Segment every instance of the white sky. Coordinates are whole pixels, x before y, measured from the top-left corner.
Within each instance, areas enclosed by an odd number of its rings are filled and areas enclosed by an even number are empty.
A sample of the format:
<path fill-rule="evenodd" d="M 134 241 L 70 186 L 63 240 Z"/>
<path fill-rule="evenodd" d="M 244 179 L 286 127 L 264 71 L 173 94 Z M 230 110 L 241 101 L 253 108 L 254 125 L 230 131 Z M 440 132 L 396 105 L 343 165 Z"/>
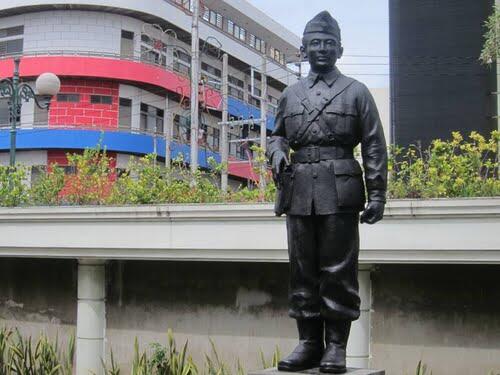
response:
<path fill-rule="evenodd" d="M 345 74 L 350 75 L 363 82 L 370 87 L 389 87 L 389 29 L 388 0 L 247 0 L 252 4 L 263 11 L 278 22 L 296 34 L 301 36 L 306 23 L 318 13 L 327 9 L 340 24 L 342 36 L 342 43 L 344 47 L 344 56 L 337 64 L 340 70 Z"/>

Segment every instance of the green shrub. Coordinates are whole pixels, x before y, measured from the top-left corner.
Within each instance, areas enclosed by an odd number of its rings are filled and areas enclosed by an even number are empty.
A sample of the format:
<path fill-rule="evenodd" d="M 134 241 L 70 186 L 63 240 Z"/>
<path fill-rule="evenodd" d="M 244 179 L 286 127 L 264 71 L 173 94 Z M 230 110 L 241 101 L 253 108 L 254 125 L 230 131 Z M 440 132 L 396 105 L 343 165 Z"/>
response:
<path fill-rule="evenodd" d="M 73 363 L 74 347 L 75 339 L 73 334 L 69 339 L 67 351 L 63 351 L 59 346 L 57 337 L 53 343 L 43 332 L 35 343 L 31 337 L 23 337 L 18 330 L 13 331 L 7 328 L 0 329 L 0 375 L 71 375 L 73 370 Z"/>
<path fill-rule="evenodd" d="M 61 192 L 65 184 L 65 177 L 64 170 L 56 164 L 52 164 L 47 170 L 41 170 L 40 176 L 36 182 L 34 182 L 29 192 L 30 198 L 30 203 L 37 205 L 57 205 L 61 203 Z"/>
<path fill-rule="evenodd" d="M 426 151 L 416 146 L 410 146 L 407 150 L 396 147 L 392 148 L 389 164 L 390 179 L 388 189 L 389 198 L 422 198 L 496 196 L 500 195 L 500 181 L 498 177 L 498 143 L 500 139 L 499 131 L 493 131 L 489 140 L 473 131 L 469 136 L 469 141 L 465 141 L 459 132 L 452 132 L 452 139 L 448 141 L 434 140 Z"/>
<path fill-rule="evenodd" d="M 24 204 L 28 201 L 28 189 L 26 184 L 27 172 L 25 167 L 19 165 L 15 167 L 5 166 L 0 166 L 0 206 L 9 207 L 18 206 Z"/>
<path fill-rule="evenodd" d="M 65 181 L 65 185 L 60 194 L 61 200 L 66 203 L 77 205 L 101 205 L 106 203 L 111 193 L 113 183 L 116 177 L 115 171 L 111 167 L 112 159 L 106 153 L 106 149 L 102 150 L 100 144 L 95 148 L 89 149 L 85 149 L 83 154 L 72 154 L 68 153 L 67 156 L 69 166 L 74 168 L 75 174 L 66 176 Z"/>

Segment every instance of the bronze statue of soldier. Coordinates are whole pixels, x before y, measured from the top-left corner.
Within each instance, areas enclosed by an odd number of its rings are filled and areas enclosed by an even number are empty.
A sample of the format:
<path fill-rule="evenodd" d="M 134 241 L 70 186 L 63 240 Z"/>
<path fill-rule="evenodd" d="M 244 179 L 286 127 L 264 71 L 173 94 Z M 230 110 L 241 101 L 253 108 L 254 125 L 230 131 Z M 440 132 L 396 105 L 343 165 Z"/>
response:
<path fill-rule="evenodd" d="M 310 74 L 285 90 L 280 98 L 275 127 L 268 148 L 268 155 L 278 189 L 275 210 L 277 215 L 286 214 L 290 270 L 289 299 L 289 315 L 297 321 L 299 344 L 287 358 L 279 362 L 278 369 L 282 371 L 298 371 L 319 366 L 322 373 L 346 373 L 346 349 L 351 323 L 360 316 L 357 273 L 359 246 L 358 222 L 372 224 L 382 219 L 384 210 L 387 180 L 387 154 L 385 138 L 375 102 L 365 85 L 340 73 L 334 64 L 343 54 L 340 30 L 337 21 L 325 10 L 308 22 L 305 28 L 301 50 L 310 63 Z M 363 160 L 363 170 L 354 157 L 353 150 L 359 143 Z"/>

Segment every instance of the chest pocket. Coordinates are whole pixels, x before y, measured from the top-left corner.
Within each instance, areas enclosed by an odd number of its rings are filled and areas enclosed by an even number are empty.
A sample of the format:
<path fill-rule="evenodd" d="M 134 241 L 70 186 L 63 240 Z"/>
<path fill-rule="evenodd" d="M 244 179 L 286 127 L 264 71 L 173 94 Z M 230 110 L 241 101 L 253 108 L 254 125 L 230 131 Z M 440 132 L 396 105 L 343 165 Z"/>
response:
<path fill-rule="evenodd" d="M 326 117 L 328 125 L 332 128 L 335 134 L 340 135 L 350 135 L 355 136 L 358 132 L 357 126 L 358 120 L 358 114 L 355 107 L 349 105 L 336 103 L 331 103 L 325 110 Z"/>
<path fill-rule="evenodd" d="M 300 105 L 292 108 L 287 108 L 285 111 L 284 121 L 285 123 L 285 130 L 287 138 L 290 138 L 296 134 L 301 125 L 304 120 L 304 113 L 305 109 Z"/>

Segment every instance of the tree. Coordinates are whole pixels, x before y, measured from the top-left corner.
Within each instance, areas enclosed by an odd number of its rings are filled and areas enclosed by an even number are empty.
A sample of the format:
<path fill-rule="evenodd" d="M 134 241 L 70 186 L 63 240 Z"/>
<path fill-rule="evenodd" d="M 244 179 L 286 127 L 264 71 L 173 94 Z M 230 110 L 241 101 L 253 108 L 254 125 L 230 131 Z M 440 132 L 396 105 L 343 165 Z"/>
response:
<path fill-rule="evenodd" d="M 497 58 L 500 54 L 500 11 L 498 7 L 494 5 L 493 9 L 493 13 L 489 16 L 484 25 L 486 29 L 486 33 L 484 35 L 485 40 L 481 54 L 479 58 L 483 64 L 490 64 L 495 61 L 497 61 Z"/>

